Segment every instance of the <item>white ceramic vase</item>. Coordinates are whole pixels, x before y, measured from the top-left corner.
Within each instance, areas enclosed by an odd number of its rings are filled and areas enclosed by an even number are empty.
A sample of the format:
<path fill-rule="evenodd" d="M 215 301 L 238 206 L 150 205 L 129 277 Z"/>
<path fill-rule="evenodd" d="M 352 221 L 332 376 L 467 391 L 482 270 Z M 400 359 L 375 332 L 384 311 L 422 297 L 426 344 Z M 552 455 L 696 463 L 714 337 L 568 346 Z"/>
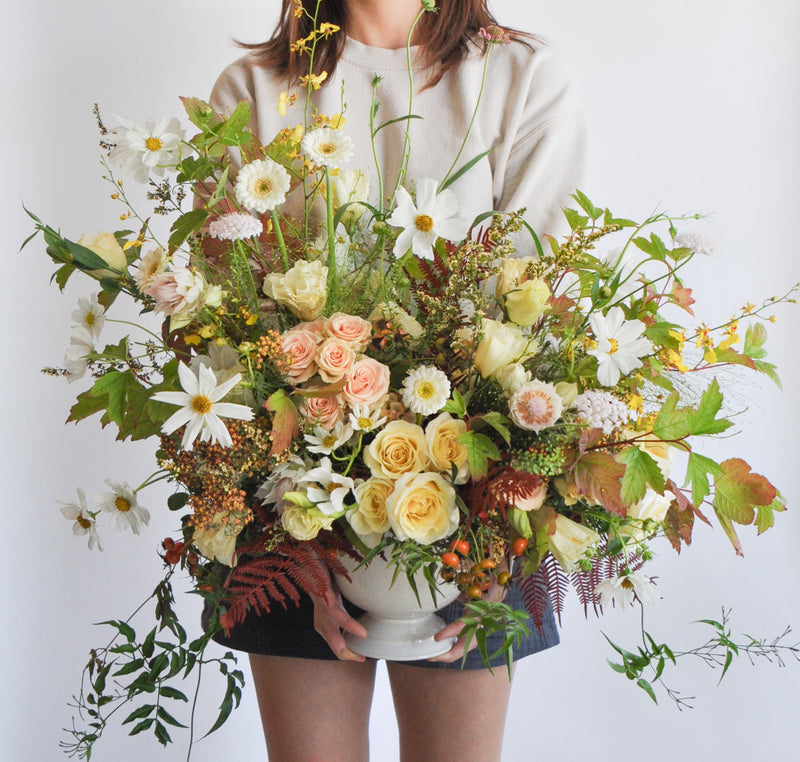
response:
<path fill-rule="evenodd" d="M 350 650 L 367 657 L 397 661 L 406 661 L 429 658 L 446 652 L 451 648 L 456 638 L 434 641 L 433 637 L 446 624 L 435 612 L 455 600 L 459 594 L 457 585 L 439 582 L 435 602 L 422 571 L 417 572 L 415 579 L 419 596 L 419 602 L 404 573 L 400 573 L 392 586 L 392 580 L 396 567 L 379 557 L 366 566 L 355 569 L 359 565 L 347 556 L 339 558 L 348 570 L 352 581 L 340 576 L 337 582 L 344 597 L 367 612 L 358 619 L 369 635 L 364 640 L 346 632 L 345 639 Z"/>

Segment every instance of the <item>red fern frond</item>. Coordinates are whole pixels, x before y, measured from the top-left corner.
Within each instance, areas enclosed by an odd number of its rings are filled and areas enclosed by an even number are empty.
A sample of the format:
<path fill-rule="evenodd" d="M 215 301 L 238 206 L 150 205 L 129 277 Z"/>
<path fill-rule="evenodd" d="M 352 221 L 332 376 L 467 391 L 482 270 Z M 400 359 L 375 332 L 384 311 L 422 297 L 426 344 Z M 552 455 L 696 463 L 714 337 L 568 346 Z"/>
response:
<path fill-rule="evenodd" d="M 548 553 L 543 559 L 537 572 L 522 579 L 519 586 L 525 606 L 537 628 L 541 629 L 548 604 L 550 601 L 561 625 L 561 617 L 569 587 L 568 578 L 552 555 Z"/>
<path fill-rule="evenodd" d="M 634 572 L 639 571 L 646 562 L 637 554 L 630 555 L 626 565 L 623 556 L 611 556 L 592 559 L 592 569 L 586 572 L 580 571 L 573 572 L 569 578 L 584 609 L 584 614 L 588 617 L 590 605 L 596 616 L 600 616 L 603 610 L 599 603 L 599 598 L 595 593 L 596 586 L 606 580 L 616 578 L 624 569 Z"/>

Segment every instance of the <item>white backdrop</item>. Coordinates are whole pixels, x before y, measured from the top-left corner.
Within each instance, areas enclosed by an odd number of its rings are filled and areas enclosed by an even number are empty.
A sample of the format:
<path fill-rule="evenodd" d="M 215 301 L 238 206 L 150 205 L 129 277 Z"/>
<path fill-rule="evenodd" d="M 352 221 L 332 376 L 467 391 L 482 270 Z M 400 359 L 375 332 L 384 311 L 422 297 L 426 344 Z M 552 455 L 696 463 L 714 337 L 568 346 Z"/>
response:
<path fill-rule="evenodd" d="M 125 2 L 32 0 L 16 4 L 3 55 L 3 145 L 6 164 L 3 269 L 8 276 L 2 300 L 3 499 L 4 562 L 2 757 L 17 762 L 59 760 L 59 729 L 70 722 L 69 700 L 90 646 L 104 642 L 105 634 L 90 623 L 127 614 L 153 588 L 158 570 L 156 546 L 174 527 L 158 489 L 145 494 L 155 519 L 142 538 L 105 532 L 105 553 L 89 552 L 58 512 L 57 499 L 74 499 L 77 485 L 92 495 L 107 477 L 139 483 L 153 463 L 149 445 L 120 446 L 92 420 L 77 426 L 61 424 L 80 385 L 41 376 L 39 368 L 60 363 L 69 335 L 69 312 L 91 286 L 70 287 L 64 297 L 47 284 L 52 269 L 38 240 L 19 255 L 16 249 L 31 230 L 20 201 L 73 238 L 85 231 L 116 228 L 119 211 L 100 182 L 92 104 L 140 120 L 179 112 L 178 95 L 207 95 L 218 72 L 237 55 L 230 38 L 261 39 L 272 26 L 277 0 L 140 0 Z M 495 0 L 499 20 L 548 36 L 562 48 L 584 90 L 593 158 L 590 197 L 624 216 L 640 216 L 655 208 L 714 213 L 703 229 L 717 241 L 723 256 L 692 266 L 700 319 L 718 323 L 743 303 L 779 293 L 800 278 L 795 236 L 800 80 L 800 5 L 794 0 L 570 0 Z M 714 673 L 686 663 L 670 681 L 685 694 L 698 696 L 694 711 L 679 713 L 665 698 L 659 707 L 604 664 L 610 653 L 600 632 L 634 646 L 637 614 L 612 610 L 602 622 L 584 620 L 574 599 L 563 623 L 561 647 L 522 662 L 516 677 L 504 759 L 567 762 L 641 754 L 653 760 L 724 758 L 732 762 L 783 758 L 799 741 L 795 713 L 800 666 L 754 668 L 739 662 L 718 689 Z M 694 544 L 679 561 L 662 545 L 657 569 L 663 600 L 649 615 L 648 628 L 677 647 L 697 642 L 706 633 L 691 620 L 717 616 L 722 605 L 733 607 L 735 627 L 757 636 L 779 632 L 791 622 L 800 630 L 800 599 L 797 594 L 800 484 L 796 462 L 798 364 L 792 346 L 799 313 L 785 308 L 770 331 L 770 356 L 782 370 L 785 394 L 763 383 L 744 391 L 750 409 L 741 419 L 746 432 L 727 444 L 779 484 L 791 508 L 763 538 L 744 530 L 745 559 L 736 558 L 722 533 L 699 526 Z M 196 747 L 193 759 L 206 762 L 225 756 L 249 761 L 266 758 L 254 697 L 248 687 L 242 707 L 225 728 Z M 179 745 L 162 751 L 153 740 L 112 730 L 96 749 L 95 760 L 185 759 Z M 373 759 L 395 761 L 396 734 L 386 679 L 381 672 L 372 720 Z M 216 695 L 211 688 L 201 699 L 201 716 L 213 715 Z M 196 613 L 196 601 L 182 595 L 188 623 Z"/>

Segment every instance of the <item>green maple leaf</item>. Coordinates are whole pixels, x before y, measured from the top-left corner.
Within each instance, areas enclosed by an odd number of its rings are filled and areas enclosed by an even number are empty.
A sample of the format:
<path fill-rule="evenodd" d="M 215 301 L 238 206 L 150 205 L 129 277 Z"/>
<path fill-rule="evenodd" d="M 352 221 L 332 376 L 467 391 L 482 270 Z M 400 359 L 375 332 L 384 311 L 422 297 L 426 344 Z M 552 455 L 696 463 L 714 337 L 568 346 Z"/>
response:
<path fill-rule="evenodd" d="M 708 478 L 709 474 L 716 478 L 722 475 L 722 470 L 718 463 L 706 457 L 693 452 L 689 456 L 686 469 L 686 480 L 685 484 L 691 484 L 692 488 L 692 501 L 695 506 L 699 506 L 703 501 L 711 492 L 710 483 Z"/>
<path fill-rule="evenodd" d="M 644 497 L 648 483 L 656 492 L 663 493 L 665 484 L 663 474 L 655 460 L 639 447 L 633 446 L 625 449 L 617 455 L 616 459 L 626 465 L 625 471 L 621 486 L 621 497 L 624 502 L 631 505 L 639 501 Z"/>
<path fill-rule="evenodd" d="M 730 420 L 716 418 L 722 406 L 723 398 L 718 382 L 714 378 L 702 396 L 697 411 L 688 411 L 687 418 L 690 434 L 695 435 L 708 435 L 720 433 L 729 428 L 732 424 Z"/>
<path fill-rule="evenodd" d="M 468 455 L 468 460 L 471 474 L 474 479 L 482 479 L 488 472 L 488 464 L 490 460 L 497 460 L 500 456 L 499 450 L 489 437 L 473 431 L 467 431 L 459 435 L 458 441 L 465 445 Z"/>
<path fill-rule="evenodd" d="M 718 514 L 734 522 L 741 524 L 751 524 L 755 520 L 755 506 L 770 506 L 777 497 L 777 490 L 764 476 L 752 472 L 750 466 L 743 460 L 736 458 L 724 461 L 721 465 L 722 474 L 715 482 L 714 506 Z"/>
<path fill-rule="evenodd" d="M 777 496 L 773 502 L 768 506 L 757 506 L 756 511 L 755 524 L 758 529 L 759 535 L 766 531 L 774 525 L 774 512 L 783 512 L 786 508 L 780 496 Z"/>
<path fill-rule="evenodd" d="M 678 409 L 677 404 L 679 397 L 677 393 L 673 392 L 664 403 L 654 423 L 653 432 L 655 436 L 664 441 L 674 441 L 682 439 L 689 435 L 688 411 L 684 409 Z"/>

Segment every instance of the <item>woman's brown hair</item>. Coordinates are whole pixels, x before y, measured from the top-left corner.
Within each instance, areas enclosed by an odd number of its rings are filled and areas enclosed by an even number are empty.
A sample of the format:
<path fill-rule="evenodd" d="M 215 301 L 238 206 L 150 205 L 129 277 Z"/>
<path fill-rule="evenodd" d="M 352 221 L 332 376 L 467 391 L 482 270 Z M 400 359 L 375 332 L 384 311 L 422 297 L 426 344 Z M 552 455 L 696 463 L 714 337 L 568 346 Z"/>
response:
<path fill-rule="evenodd" d="M 423 14 L 417 27 L 416 40 L 422 47 L 424 64 L 430 69 L 430 76 L 425 86 L 430 87 L 436 84 L 446 72 L 455 67 L 467 56 L 471 44 L 477 42 L 487 44 L 478 38 L 478 30 L 497 24 L 487 5 L 487 0 L 437 0 L 437 11 Z M 290 51 L 293 43 L 308 36 L 313 30 L 313 22 L 305 13 L 294 15 L 299 0 L 282 0 L 281 15 L 272 37 L 263 44 L 238 43 L 243 47 L 254 50 L 260 63 L 277 71 L 293 83 L 301 76 L 308 73 L 307 64 L 298 53 Z M 319 4 L 317 27 L 326 22 L 341 27 L 342 33 L 318 38 L 313 73 L 317 75 L 324 71 L 332 75 L 344 47 L 346 36 L 345 0 L 323 0 Z M 509 29 L 513 38 L 524 36 Z M 316 4 L 316 0 L 305 0 L 310 5 Z"/>

